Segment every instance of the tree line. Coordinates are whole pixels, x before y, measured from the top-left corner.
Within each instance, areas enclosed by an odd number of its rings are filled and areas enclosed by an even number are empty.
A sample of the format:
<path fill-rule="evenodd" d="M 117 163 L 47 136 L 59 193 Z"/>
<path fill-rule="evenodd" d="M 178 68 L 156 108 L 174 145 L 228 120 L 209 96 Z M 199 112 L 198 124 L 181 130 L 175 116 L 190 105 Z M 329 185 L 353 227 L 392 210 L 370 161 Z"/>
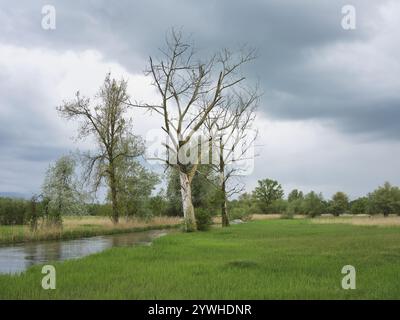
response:
<path fill-rule="evenodd" d="M 295 189 L 290 192 L 285 199 L 283 188 L 276 180 L 270 179 L 259 180 L 254 192 L 242 194 L 237 200 L 232 201 L 233 208 L 241 208 L 244 214 L 253 213 L 274 214 L 281 214 L 287 217 L 292 217 L 295 215 L 306 215 L 311 217 L 315 217 L 324 214 L 330 214 L 337 216 L 344 214 L 366 214 L 370 215 L 381 214 L 386 217 L 392 214 L 400 215 L 400 188 L 392 185 L 388 182 L 386 182 L 375 190 L 362 197 L 352 200 L 349 197 L 345 192 L 338 191 L 329 199 L 325 199 L 322 194 L 314 191 L 305 194 L 301 190 Z M 239 212 L 239 209 L 233 209 Z"/>
<path fill-rule="evenodd" d="M 277 181 L 270 179 L 258 180 L 258 186 L 250 193 L 241 193 L 238 198 L 227 201 L 226 210 L 228 220 L 239 219 L 247 220 L 252 214 L 280 214 L 284 217 L 291 218 L 295 215 L 303 215 L 314 217 L 324 214 L 330 214 L 337 216 L 344 214 L 382 215 L 387 217 L 391 214 L 400 215 L 400 188 L 387 182 L 365 196 L 350 200 L 346 193 L 338 191 L 329 199 L 325 199 L 321 193 L 314 192 L 304 193 L 296 188 L 285 196 L 282 186 Z M 61 224 L 63 215 L 76 215 L 113 216 L 112 206 L 109 201 L 105 203 L 94 203 L 87 200 L 91 197 L 79 185 L 79 179 L 74 173 L 75 161 L 73 156 L 63 156 L 53 165 L 49 167 L 42 188 L 43 194 L 39 197 L 35 196 L 30 200 L 7 198 L 0 198 L 0 224 L 6 225 L 29 224 L 35 229 L 40 219 L 44 226 Z M 132 217 L 148 219 L 154 216 L 183 216 L 183 211 L 178 173 L 174 170 L 169 170 L 166 175 L 167 182 L 166 189 L 162 189 L 156 194 L 151 194 L 160 178 L 137 163 L 135 174 L 131 174 L 131 183 L 124 194 L 125 200 L 121 201 L 123 205 L 120 212 L 122 217 L 128 219 Z M 218 216 L 222 217 L 221 204 L 224 199 L 219 190 L 212 185 L 209 180 L 218 181 L 218 177 L 208 166 L 201 166 L 201 173 L 195 173 L 192 184 L 192 199 L 196 214 L 197 229 L 206 230 L 212 223 L 212 218 Z"/>

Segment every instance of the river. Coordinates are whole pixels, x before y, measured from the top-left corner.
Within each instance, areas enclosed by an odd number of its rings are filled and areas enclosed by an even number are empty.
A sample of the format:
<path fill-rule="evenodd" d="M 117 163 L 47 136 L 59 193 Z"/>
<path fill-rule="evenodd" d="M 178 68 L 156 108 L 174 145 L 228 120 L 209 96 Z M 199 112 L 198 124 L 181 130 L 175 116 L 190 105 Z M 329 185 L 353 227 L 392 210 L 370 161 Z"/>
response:
<path fill-rule="evenodd" d="M 0 246 L 0 274 L 13 274 L 23 272 L 32 265 L 78 258 L 103 251 L 109 248 L 116 247 L 140 245 L 150 245 L 154 239 L 167 234 L 171 230 L 148 230 L 150 231 L 137 232 L 93 237 L 70 240 L 47 241 Z"/>

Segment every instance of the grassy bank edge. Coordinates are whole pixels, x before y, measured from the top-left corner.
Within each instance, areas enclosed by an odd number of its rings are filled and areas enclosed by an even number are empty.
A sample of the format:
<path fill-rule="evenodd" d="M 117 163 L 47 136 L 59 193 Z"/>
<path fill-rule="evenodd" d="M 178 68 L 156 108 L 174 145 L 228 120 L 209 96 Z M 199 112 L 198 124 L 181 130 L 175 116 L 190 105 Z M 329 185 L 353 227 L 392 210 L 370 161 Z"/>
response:
<path fill-rule="evenodd" d="M 26 237 L 23 233 L 18 235 L 15 235 L 11 238 L 0 239 L 0 246 L 22 243 L 33 242 L 47 241 L 62 240 L 71 240 L 79 238 L 92 237 L 106 235 L 120 234 L 136 232 L 140 232 L 152 230 L 165 229 L 169 229 L 178 228 L 182 226 L 181 224 L 163 224 L 159 225 L 152 225 L 148 226 L 116 229 L 98 229 L 76 230 L 63 230 L 59 233 L 45 234 L 41 234 L 36 237 L 33 232 L 30 237 Z"/>

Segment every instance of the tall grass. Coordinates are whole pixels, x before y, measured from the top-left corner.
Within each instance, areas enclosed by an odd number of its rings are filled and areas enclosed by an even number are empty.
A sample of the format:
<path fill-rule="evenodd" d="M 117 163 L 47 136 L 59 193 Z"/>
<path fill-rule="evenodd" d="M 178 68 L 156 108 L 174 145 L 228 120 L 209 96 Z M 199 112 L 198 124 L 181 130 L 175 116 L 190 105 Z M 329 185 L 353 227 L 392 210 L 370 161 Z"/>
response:
<path fill-rule="evenodd" d="M 76 238 L 129 232 L 149 230 L 149 229 L 178 227 L 181 223 L 181 218 L 177 217 L 154 217 L 153 219 L 147 220 L 133 218 L 128 220 L 123 219 L 117 224 L 113 224 L 108 217 L 85 216 L 80 217 L 65 217 L 62 228 L 52 226 L 40 225 L 36 231 L 31 231 L 28 226 L 19 225 L 15 226 L 0 226 L 0 244 L 4 244 L 20 242 L 25 242 L 47 240 L 70 239 Z"/>
<path fill-rule="evenodd" d="M 400 216 L 394 216 L 384 217 L 381 215 L 374 216 L 354 216 L 332 217 L 323 217 L 312 219 L 313 223 L 322 224 L 349 224 L 363 226 L 400 226 Z"/>

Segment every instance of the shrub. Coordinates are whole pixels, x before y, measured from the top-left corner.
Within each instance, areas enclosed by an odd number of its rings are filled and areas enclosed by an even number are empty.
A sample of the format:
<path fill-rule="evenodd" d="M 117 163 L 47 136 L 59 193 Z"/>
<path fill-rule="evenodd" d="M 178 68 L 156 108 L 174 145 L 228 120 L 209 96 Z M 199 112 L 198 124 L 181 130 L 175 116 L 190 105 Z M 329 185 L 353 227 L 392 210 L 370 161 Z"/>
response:
<path fill-rule="evenodd" d="M 306 195 L 303 202 L 302 206 L 302 210 L 303 212 L 311 217 L 315 217 L 324 213 L 326 208 L 326 205 L 323 199 L 322 194 L 318 194 L 313 191 L 312 191 Z"/>
<path fill-rule="evenodd" d="M 290 201 L 287 206 L 285 214 L 293 216 L 296 215 L 303 214 L 302 208 L 303 210 L 303 199 L 295 199 L 297 200 Z"/>
<path fill-rule="evenodd" d="M 240 219 L 244 221 L 252 219 L 251 218 L 251 214 L 248 208 L 246 207 L 232 207 L 228 212 L 229 216 L 229 220 L 231 220 Z"/>
<path fill-rule="evenodd" d="M 92 203 L 94 204 L 90 204 L 86 205 L 87 211 L 89 215 L 94 216 L 110 216 L 112 212 L 112 208 L 110 204 L 106 204 Z"/>
<path fill-rule="evenodd" d="M 329 210 L 333 215 L 338 216 L 342 214 L 346 213 L 349 208 L 349 199 L 347 195 L 345 193 L 341 192 L 336 192 L 333 196 L 331 201 L 329 205 Z"/>
<path fill-rule="evenodd" d="M 369 202 L 368 198 L 364 197 L 362 197 L 355 200 L 350 203 L 350 212 L 353 214 L 368 214 L 369 212 Z"/>
<path fill-rule="evenodd" d="M 0 224 L 5 225 L 20 225 L 24 223 L 26 214 L 28 209 L 28 201 L 22 199 L 4 198 L 0 198 Z"/>
<path fill-rule="evenodd" d="M 283 199 L 279 199 L 274 201 L 273 201 L 271 205 L 269 207 L 267 211 L 267 213 L 278 214 L 284 214 L 286 211 L 288 204 L 289 203 L 285 200 Z"/>
<path fill-rule="evenodd" d="M 148 205 L 150 209 L 154 216 L 155 215 L 160 216 L 165 215 L 165 212 L 167 207 L 167 203 L 163 196 L 159 195 L 155 195 L 157 196 L 150 197 L 150 198 L 148 201 Z"/>
<path fill-rule="evenodd" d="M 197 208 L 195 211 L 195 216 L 197 225 L 197 229 L 201 231 L 205 231 L 209 229 L 212 223 L 212 216 L 209 210 L 202 208 Z"/>
<path fill-rule="evenodd" d="M 290 202 L 298 200 L 302 200 L 304 197 L 303 192 L 298 190 L 299 189 L 295 189 L 291 191 L 288 196 L 288 202 Z"/>

